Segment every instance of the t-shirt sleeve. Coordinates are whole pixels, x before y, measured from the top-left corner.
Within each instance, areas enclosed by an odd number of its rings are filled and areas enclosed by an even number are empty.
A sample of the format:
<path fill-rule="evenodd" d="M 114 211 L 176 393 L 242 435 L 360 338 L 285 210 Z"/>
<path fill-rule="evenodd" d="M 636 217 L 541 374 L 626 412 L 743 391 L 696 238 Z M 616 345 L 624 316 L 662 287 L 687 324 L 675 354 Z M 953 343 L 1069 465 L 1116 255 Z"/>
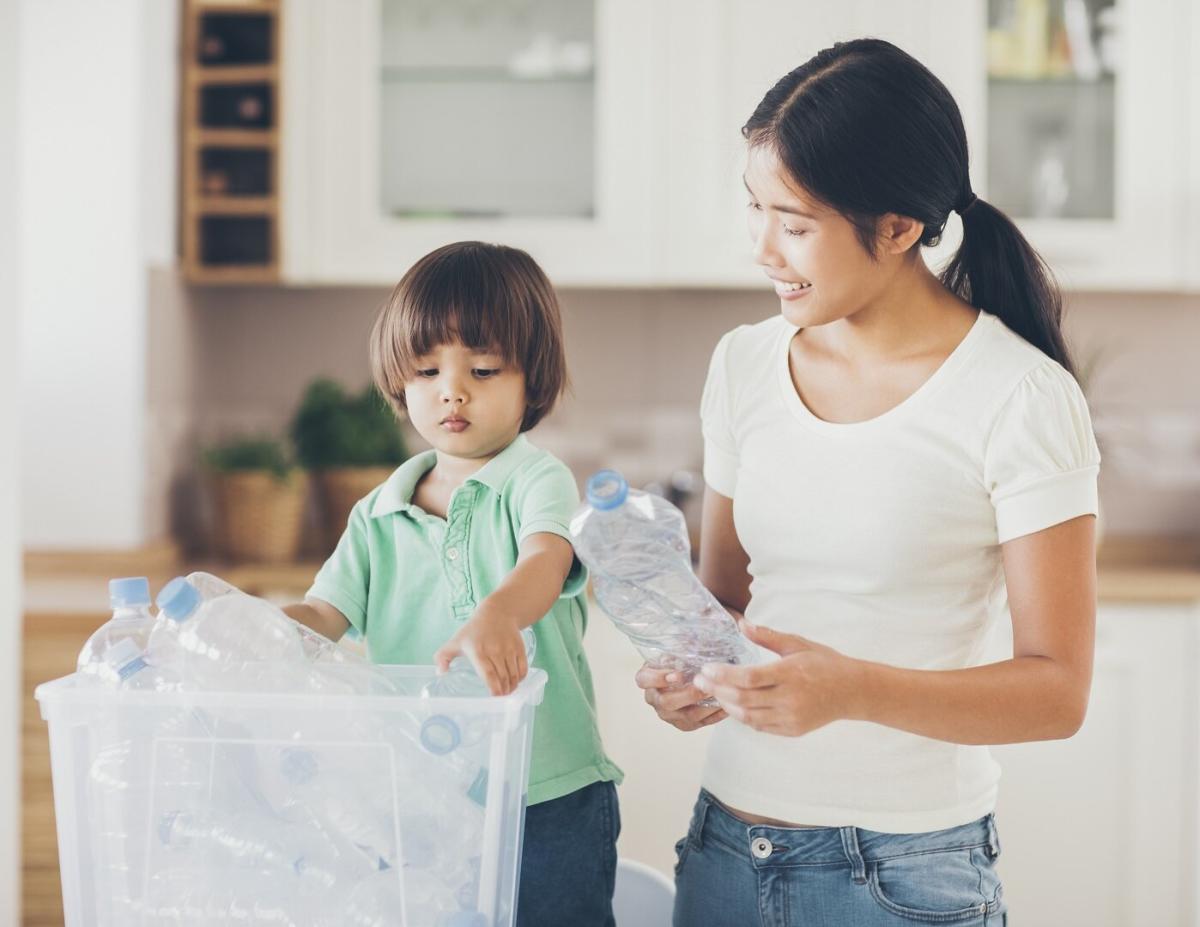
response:
<path fill-rule="evenodd" d="M 319 570 L 307 595 L 321 600 L 337 608 L 360 634 L 366 634 L 367 608 L 367 594 L 370 576 L 369 553 L 367 534 L 368 500 L 375 498 L 373 494 L 355 505 L 350 514 L 346 528 L 334 551 Z"/>
<path fill-rule="evenodd" d="M 704 446 L 703 476 L 708 486 L 722 495 L 732 498 L 735 493 L 739 458 L 732 428 L 732 417 L 730 411 L 730 384 L 727 369 L 728 345 L 733 333 L 731 331 L 720 340 L 712 356 L 701 400 L 701 421 Z"/>
<path fill-rule="evenodd" d="M 574 476 L 566 466 L 556 459 L 548 457 L 532 470 L 517 497 L 518 546 L 535 533 L 550 533 L 564 538 L 568 543 L 572 542 L 569 526 L 572 516 L 579 506 L 579 496 Z M 566 598 L 575 597 L 585 588 L 588 576 L 586 568 L 576 555 L 560 596 Z"/>
<path fill-rule="evenodd" d="M 1024 377 L 1002 408 L 989 436 L 985 457 L 984 477 L 996 514 L 998 538 L 1000 543 L 1048 528 L 1084 514 L 1097 514 L 1097 486 L 1100 458 L 1086 401 L 1076 381 L 1058 363 L 1046 362 Z"/>

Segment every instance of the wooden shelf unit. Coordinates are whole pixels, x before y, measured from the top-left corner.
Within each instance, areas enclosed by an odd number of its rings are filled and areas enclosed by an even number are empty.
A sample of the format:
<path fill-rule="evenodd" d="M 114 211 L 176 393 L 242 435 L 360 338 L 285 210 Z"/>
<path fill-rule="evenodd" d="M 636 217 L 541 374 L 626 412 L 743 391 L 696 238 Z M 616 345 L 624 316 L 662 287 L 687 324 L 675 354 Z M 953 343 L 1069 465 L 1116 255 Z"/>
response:
<path fill-rule="evenodd" d="M 279 189 L 281 136 L 281 0 L 181 0 L 183 37 L 181 70 L 180 183 L 181 262 L 185 279 L 194 284 L 267 284 L 280 281 L 281 217 Z"/>

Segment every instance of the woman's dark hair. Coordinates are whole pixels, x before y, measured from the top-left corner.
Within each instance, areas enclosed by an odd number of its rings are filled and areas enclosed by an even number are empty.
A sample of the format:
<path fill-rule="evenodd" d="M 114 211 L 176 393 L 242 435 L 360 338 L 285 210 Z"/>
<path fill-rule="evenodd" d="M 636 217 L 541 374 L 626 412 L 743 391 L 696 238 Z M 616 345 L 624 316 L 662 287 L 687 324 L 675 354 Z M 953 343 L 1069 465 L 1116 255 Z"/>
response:
<path fill-rule="evenodd" d="M 759 104 L 741 132 L 751 145 L 768 145 L 797 184 L 808 194 L 852 222 L 867 253 L 875 256 L 877 219 L 890 212 L 925 223 L 920 245 L 936 245 L 951 211 L 961 212 L 964 226 L 961 246 L 939 276 L 944 286 L 974 306 L 997 315 L 1011 329 L 1073 373 L 1073 368 L 1061 331 L 1062 298 L 1048 267 L 1004 212 L 975 197 L 970 186 L 967 139 L 959 110 L 947 88 L 922 64 L 890 42 L 860 38 L 828 47 L 778 81 Z"/>
<path fill-rule="evenodd" d="M 515 248 L 471 240 L 445 245 L 418 260 L 399 281 L 377 317 L 370 338 L 370 358 L 373 381 L 398 414 L 405 408 L 405 384 L 415 376 L 417 359 L 442 344 L 457 342 L 470 348 L 493 351 L 525 373 L 526 409 L 520 430 L 528 431 L 550 411 L 568 384 L 559 302 L 547 276 L 527 252 Z"/>

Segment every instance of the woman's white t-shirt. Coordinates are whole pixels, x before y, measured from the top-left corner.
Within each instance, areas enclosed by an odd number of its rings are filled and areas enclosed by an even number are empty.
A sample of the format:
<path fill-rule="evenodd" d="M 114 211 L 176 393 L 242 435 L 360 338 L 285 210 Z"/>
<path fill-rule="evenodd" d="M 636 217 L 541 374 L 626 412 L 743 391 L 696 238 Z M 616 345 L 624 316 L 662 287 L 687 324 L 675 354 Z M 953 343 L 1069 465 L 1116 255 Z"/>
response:
<path fill-rule="evenodd" d="M 789 346 L 796 329 L 780 316 L 725 334 L 714 352 L 702 402 L 706 483 L 732 500 L 737 534 L 751 561 L 751 621 L 830 646 L 849 656 L 909 668 L 941 671 L 978 665 L 992 624 L 1010 619 L 1000 549 L 1001 543 L 1097 510 L 1098 452 L 1083 394 L 1066 370 L 987 313 L 981 313 L 962 342 L 919 390 L 883 415 L 861 423 L 837 424 L 818 419 L 801 401 L 790 377 Z M 798 738 L 761 733 L 731 720 L 714 727 L 702 782 L 719 800 L 747 812 L 808 825 L 851 826 L 891 833 L 925 832 L 967 823 L 993 810 L 1000 772 L 987 747 L 951 744 L 868 722 L 838 721 Z"/>

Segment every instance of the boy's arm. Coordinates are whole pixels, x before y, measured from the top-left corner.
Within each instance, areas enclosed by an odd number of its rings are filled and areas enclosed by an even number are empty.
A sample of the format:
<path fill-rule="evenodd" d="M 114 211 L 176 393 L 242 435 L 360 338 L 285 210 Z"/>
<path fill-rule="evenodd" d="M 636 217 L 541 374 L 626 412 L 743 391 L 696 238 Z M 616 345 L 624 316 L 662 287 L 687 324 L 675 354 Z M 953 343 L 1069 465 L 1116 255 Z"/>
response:
<path fill-rule="evenodd" d="M 467 655 L 493 694 L 509 694 L 529 670 L 520 631 L 531 626 L 548 613 L 560 596 L 574 561 L 574 552 L 569 542 L 560 536 L 545 531 L 529 535 L 520 545 L 517 563 L 499 586 L 479 604 L 473 616 L 435 655 L 434 659 L 440 670 L 447 670 L 452 659 L 461 654 Z"/>
<path fill-rule="evenodd" d="M 564 584 L 573 566 L 575 555 L 571 544 L 560 536 L 546 532 L 531 534 L 520 545 L 517 563 L 502 583 L 480 603 L 479 611 L 511 616 L 518 630 L 530 627 L 548 613 L 562 593 Z"/>
<path fill-rule="evenodd" d="M 343 613 L 330 604 L 312 596 L 308 596 L 304 603 L 296 603 L 285 606 L 281 609 L 294 620 L 317 632 L 332 641 L 338 641 L 350 627 L 350 623 Z"/>

